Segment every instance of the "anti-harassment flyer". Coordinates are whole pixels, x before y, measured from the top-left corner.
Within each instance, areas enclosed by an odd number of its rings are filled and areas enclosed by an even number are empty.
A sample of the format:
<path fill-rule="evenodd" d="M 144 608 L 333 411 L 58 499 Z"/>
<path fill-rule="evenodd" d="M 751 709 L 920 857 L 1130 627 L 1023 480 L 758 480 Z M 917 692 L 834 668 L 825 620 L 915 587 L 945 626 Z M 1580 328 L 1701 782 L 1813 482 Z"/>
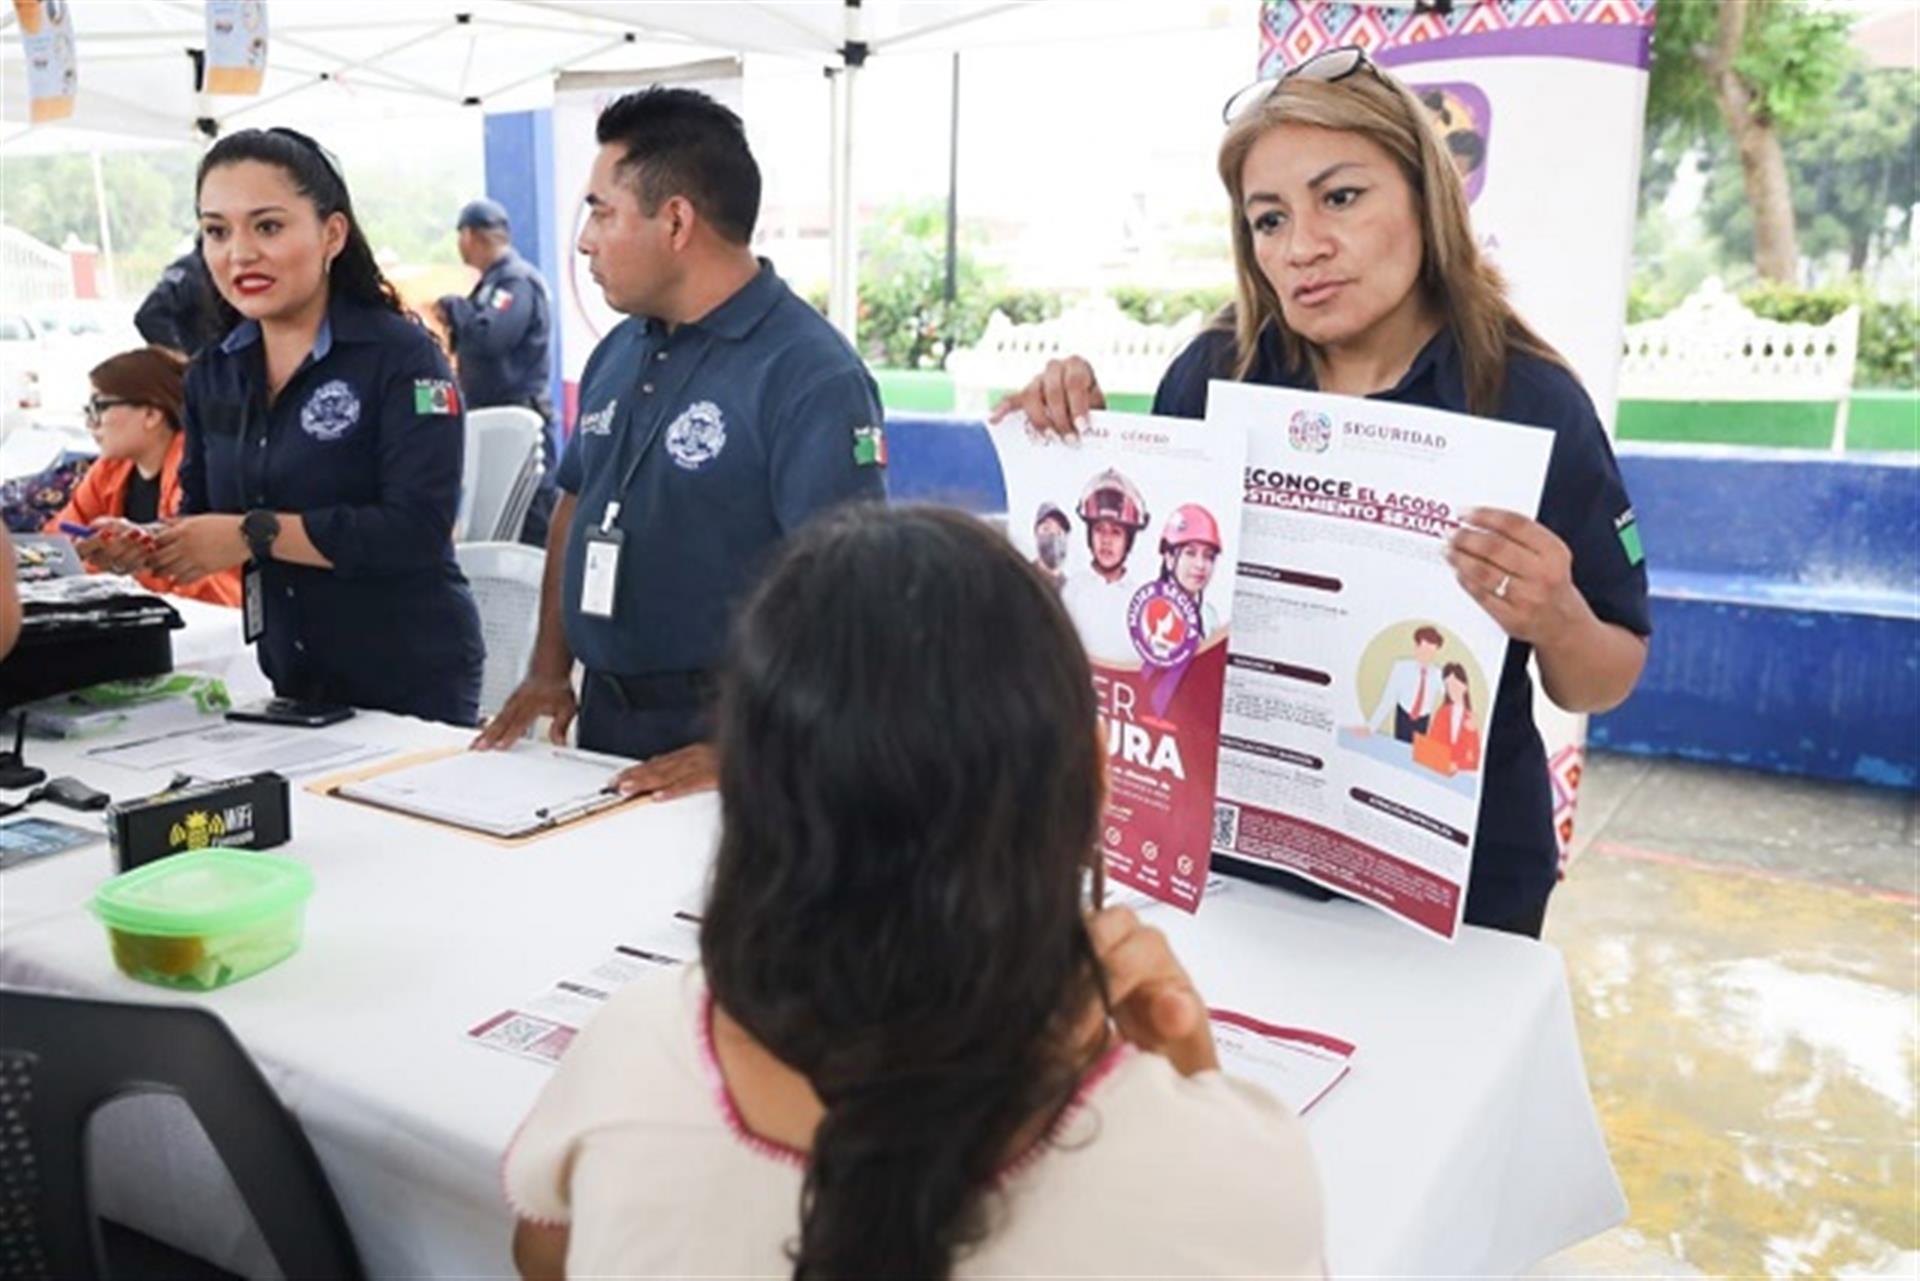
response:
<path fill-rule="evenodd" d="M 1245 432 L 1248 443 L 1234 640 L 1225 689 L 1213 845 L 1217 853 L 1285 870 L 1383 909 L 1422 930 L 1452 940 L 1461 921 L 1481 794 L 1481 759 L 1509 639 L 1459 584 L 1443 553 L 1464 512 L 1479 505 L 1535 514 L 1554 438 L 1552 432 L 1393 403 L 1215 381 L 1208 393 L 1207 429 Z"/>
<path fill-rule="evenodd" d="M 1221 710 L 1233 611 L 1246 440 L 1244 430 L 1148 416 L 1096 413 L 1076 440 L 1032 431 L 1023 415 L 1013 415 L 991 430 L 1007 490 L 1009 537 L 1060 595 L 1089 652 L 1109 762 L 1109 795 L 1101 842 L 1109 873 L 1117 880 L 1190 912 L 1197 909 L 1207 880 Z"/>

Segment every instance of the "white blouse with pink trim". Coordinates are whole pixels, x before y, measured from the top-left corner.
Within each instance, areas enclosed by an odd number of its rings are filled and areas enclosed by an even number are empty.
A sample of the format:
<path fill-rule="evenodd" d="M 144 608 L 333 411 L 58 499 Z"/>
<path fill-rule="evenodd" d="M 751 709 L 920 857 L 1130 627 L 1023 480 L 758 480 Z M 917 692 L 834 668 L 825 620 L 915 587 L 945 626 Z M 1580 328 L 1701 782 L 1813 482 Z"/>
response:
<path fill-rule="evenodd" d="M 523 1220 L 570 1227 L 568 1273 L 574 1276 L 790 1276 L 806 1153 L 754 1134 L 741 1119 L 712 1050 L 711 1000 L 697 966 L 645 975 L 618 994 L 577 1038 L 505 1155 L 503 1175 L 508 1203 Z M 1161 1057 L 1118 1046 L 1095 1067 L 1048 1136 L 1005 1169 L 992 1196 L 990 1236 L 958 1262 L 956 1276 L 1324 1276 L 1321 1200 L 1311 1157 L 1299 1120 L 1259 1088 L 1212 1072 L 1184 1079 Z"/>

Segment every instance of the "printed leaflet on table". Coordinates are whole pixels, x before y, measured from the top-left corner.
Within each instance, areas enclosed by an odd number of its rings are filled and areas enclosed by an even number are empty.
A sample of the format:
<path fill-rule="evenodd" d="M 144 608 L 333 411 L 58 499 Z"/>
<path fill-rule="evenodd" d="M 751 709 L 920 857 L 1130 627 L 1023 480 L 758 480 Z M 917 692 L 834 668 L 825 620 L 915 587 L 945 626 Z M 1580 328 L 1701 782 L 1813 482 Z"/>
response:
<path fill-rule="evenodd" d="M 1459 583 L 1443 554 L 1465 511 L 1480 505 L 1535 514 L 1553 441 L 1549 431 L 1380 401 L 1214 381 L 1209 390 L 1207 426 L 1246 431 L 1249 444 L 1233 649 L 1227 676 L 1213 842 L 1215 853 L 1289 871 L 1382 909 L 1425 932 L 1452 940 L 1461 922 L 1481 793 L 1481 763 L 1509 638 Z"/>
<path fill-rule="evenodd" d="M 991 433 L 1006 483 L 1010 538 L 1060 594 L 1090 655 L 1109 760 L 1109 796 L 1100 845 L 1115 880 L 1191 912 L 1197 909 L 1206 883 L 1221 704 L 1232 616 L 1245 437 L 1238 428 L 1202 428 L 1191 421 L 1097 412 L 1076 440 L 1033 431 L 1021 414 L 1002 421 Z"/>
<path fill-rule="evenodd" d="M 1356 1048 L 1344 1040 L 1305 1029 L 1277 1026 L 1233 1010 L 1213 1009 L 1208 1012 L 1222 1072 L 1260 1085 L 1302 1117 L 1346 1075 Z"/>
<path fill-rule="evenodd" d="M 655 930 L 642 942 L 619 945 L 590 969 L 555 981 L 547 990 L 513 1008 L 500 1011 L 467 1030 L 466 1037 L 477 1045 L 551 1065 L 559 1061 L 580 1031 L 618 990 L 655 967 L 676 967 L 697 957 L 699 918 L 687 911 L 677 911 L 669 922 Z"/>

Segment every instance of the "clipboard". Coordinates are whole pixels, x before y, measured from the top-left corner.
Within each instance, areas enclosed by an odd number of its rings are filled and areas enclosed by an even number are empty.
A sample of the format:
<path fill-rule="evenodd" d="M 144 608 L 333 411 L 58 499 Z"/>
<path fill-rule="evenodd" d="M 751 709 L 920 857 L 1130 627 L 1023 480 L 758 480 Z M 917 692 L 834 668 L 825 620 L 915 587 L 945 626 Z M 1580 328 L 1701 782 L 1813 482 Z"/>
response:
<path fill-rule="evenodd" d="M 479 753 L 459 746 L 418 752 L 309 783 L 307 791 L 438 826 L 454 828 L 471 837 L 514 848 L 580 822 L 591 821 L 651 797 L 627 797 L 602 790 L 607 779 L 633 762 L 622 758 L 542 744 L 523 743 L 508 751 Z"/>

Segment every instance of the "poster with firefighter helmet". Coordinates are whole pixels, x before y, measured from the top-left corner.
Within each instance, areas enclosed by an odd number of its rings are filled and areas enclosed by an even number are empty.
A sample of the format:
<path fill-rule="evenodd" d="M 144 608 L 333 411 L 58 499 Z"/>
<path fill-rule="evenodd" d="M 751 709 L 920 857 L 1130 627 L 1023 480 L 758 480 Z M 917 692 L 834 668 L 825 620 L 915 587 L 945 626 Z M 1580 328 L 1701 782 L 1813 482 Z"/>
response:
<path fill-rule="evenodd" d="M 1002 421 L 992 432 L 1007 492 L 1009 537 L 1059 595 L 1089 653 L 1109 762 L 1109 795 L 1101 842 L 1110 878 L 1190 912 L 1197 909 L 1207 878 L 1222 703 L 1233 609 L 1246 437 L 1242 430 L 1216 431 L 1189 420 L 1097 412 L 1076 439 L 1034 431 L 1019 414 Z"/>

